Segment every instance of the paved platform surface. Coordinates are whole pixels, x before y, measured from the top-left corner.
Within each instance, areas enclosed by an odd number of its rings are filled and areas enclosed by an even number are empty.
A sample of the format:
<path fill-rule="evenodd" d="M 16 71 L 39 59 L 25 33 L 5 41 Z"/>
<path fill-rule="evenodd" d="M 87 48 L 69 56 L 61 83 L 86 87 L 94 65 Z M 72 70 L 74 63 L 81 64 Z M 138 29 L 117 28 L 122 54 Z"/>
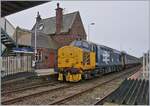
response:
<path fill-rule="evenodd" d="M 141 69 L 134 74 L 127 79 L 134 79 L 135 80 L 141 78 L 142 74 L 142 68 L 139 68 Z"/>
<path fill-rule="evenodd" d="M 133 80 L 140 79 L 144 79 L 148 80 L 149 79 L 148 76 L 143 76 L 143 68 L 142 67 L 137 71 L 139 72 L 137 72 L 128 78 L 129 79 L 135 79 Z"/>
<path fill-rule="evenodd" d="M 44 76 L 57 74 L 57 72 L 55 72 L 54 68 L 49 68 L 51 69 L 36 69 L 35 72 L 37 75 L 38 76 Z"/>
<path fill-rule="evenodd" d="M 37 75 L 33 72 L 20 72 L 22 73 L 18 73 L 11 75 L 6 76 L 1 78 L 1 82 L 2 84 L 7 83 L 9 83 L 21 80 L 31 77 L 35 76 Z"/>
<path fill-rule="evenodd" d="M 11 75 L 6 76 L 1 78 L 2 82 L 2 84 L 7 83 L 16 82 L 14 81 L 24 80 L 31 77 L 37 77 L 48 76 L 52 76 L 57 74 L 57 72 L 54 72 L 56 71 L 52 68 L 50 69 L 36 69 L 35 71 L 31 72 L 24 72 L 18 73 Z"/>

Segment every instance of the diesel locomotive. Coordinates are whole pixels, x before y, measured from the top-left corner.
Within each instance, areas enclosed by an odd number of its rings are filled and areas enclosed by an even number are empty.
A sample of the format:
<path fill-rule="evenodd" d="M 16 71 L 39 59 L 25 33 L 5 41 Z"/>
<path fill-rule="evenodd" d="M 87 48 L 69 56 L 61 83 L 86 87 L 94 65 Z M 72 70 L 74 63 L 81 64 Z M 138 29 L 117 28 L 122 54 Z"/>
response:
<path fill-rule="evenodd" d="M 97 77 L 97 76 L 112 72 L 124 70 L 122 69 L 127 68 L 140 64 L 140 63 L 139 59 L 124 52 L 121 52 L 117 50 L 101 45 L 96 44 L 88 41 L 82 40 L 74 40 L 70 45 L 62 47 L 58 49 L 58 80 L 63 81 L 63 80 L 71 82 L 77 82 L 83 79 L 89 79 L 93 77 Z"/>

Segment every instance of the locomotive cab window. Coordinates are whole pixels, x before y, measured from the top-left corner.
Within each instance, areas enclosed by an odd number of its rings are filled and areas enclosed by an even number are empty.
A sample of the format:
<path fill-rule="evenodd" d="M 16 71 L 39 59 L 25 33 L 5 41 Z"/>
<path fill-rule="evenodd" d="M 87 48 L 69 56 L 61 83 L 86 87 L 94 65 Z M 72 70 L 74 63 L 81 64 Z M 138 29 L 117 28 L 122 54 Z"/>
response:
<path fill-rule="evenodd" d="M 81 41 L 78 41 L 74 44 L 79 47 L 81 46 Z"/>
<path fill-rule="evenodd" d="M 89 44 L 86 42 L 82 42 L 82 46 L 85 48 L 89 48 Z"/>
<path fill-rule="evenodd" d="M 74 41 L 69 45 L 80 47 L 82 44 L 82 42 L 80 41 Z"/>

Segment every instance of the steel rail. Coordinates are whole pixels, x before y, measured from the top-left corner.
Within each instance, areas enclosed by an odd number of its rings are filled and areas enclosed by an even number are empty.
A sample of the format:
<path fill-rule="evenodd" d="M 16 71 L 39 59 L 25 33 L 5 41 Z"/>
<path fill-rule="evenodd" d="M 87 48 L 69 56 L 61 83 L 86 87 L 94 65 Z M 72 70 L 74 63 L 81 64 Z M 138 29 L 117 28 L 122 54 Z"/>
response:
<path fill-rule="evenodd" d="M 103 105 L 103 104 L 107 98 L 111 95 L 112 92 L 110 93 L 109 94 L 105 96 L 94 104 L 95 105 Z M 141 68 L 137 68 L 136 72 L 132 73 L 135 74 L 138 70 L 139 69 Z M 115 88 L 115 90 L 113 92 L 117 90 Z"/>
<path fill-rule="evenodd" d="M 26 98 L 35 97 L 33 96 L 41 95 L 45 93 L 47 93 L 53 91 L 60 90 L 64 88 L 69 88 L 75 86 L 77 84 L 72 85 L 68 85 L 70 86 L 66 85 L 58 87 L 52 89 L 39 92 L 28 95 L 23 96 L 19 97 L 18 97 L 4 101 L 0 102 L 4 105 L 8 105 L 11 104 L 24 100 Z M 123 75 L 129 73 L 134 72 L 132 71 L 130 72 L 126 72 L 120 75 L 117 75 L 117 77 L 115 77 L 109 80 L 96 85 L 96 86 L 88 88 L 85 90 L 83 90 L 77 93 L 73 94 L 69 96 L 67 96 L 64 98 L 58 99 L 50 103 L 52 105 L 53 104 L 57 104 L 61 103 L 61 102 L 71 98 L 75 96 L 79 95 L 83 93 L 93 89 L 97 87 L 112 81 L 120 77 L 125 76 Z M 136 69 L 139 67 L 135 67 Z"/>
<path fill-rule="evenodd" d="M 133 72 L 132 70 L 131 72 L 127 72 L 117 76 L 118 77 L 115 77 L 107 81 L 105 81 L 92 87 L 86 89 L 79 92 L 65 97 L 57 100 L 49 104 L 50 105 L 60 105 L 61 103 L 61 102 L 65 101 L 74 97 L 82 94 L 89 91 L 94 89 L 105 84 L 117 79 L 125 75 L 125 74 L 129 74 Z M 136 73 L 137 71 L 139 68 L 140 67 L 136 67 Z M 134 69 L 134 71 L 135 71 L 135 70 Z"/>
<path fill-rule="evenodd" d="M 4 101 L 0 102 L 4 105 L 7 105 L 15 103 L 22 100 L 26 98 L 32 97 L 46 93 L 57 90 L 65 88 L 68 88 L 72 86 L 65 85 L 64 86 L 60 86 L 52 89 L 39 92 L 27 95 L 19 97 L 18 97 Z"/>
<path fill-rule="evenodd" d="M 58 83 L 60 82 L 53 82 L 51 83 L 46 82 L 42 83 L 35 85 L 27 87 L 23 87 L 19 89 L 11 90 L 12 91 L 2 92 L 1 94 L 2 96 L 7 95 L 13 93 L 19 92 L 27 90 L 34 89 L 40 87 L 48 86 L 49 85 L 53 85 Z"/>

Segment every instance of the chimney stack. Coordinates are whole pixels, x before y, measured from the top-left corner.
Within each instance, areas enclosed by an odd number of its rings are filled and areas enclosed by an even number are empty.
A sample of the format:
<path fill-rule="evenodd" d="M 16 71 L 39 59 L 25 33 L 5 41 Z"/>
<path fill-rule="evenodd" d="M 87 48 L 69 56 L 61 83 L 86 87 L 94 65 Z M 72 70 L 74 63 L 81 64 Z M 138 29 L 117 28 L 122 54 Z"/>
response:
<path fill-rule="evenodd" d="M 56 34 L 60 34 L 61 32 L 62 23 L 63 17 L 63 11 L 62 13 L 63 9 L 59 7 L 59 3 L 57 3 L 56 14 Z"/>
<path fill-rule="evenodd" d="M 36 22 L 39 22 L 41 20 L 41 16 L 40 16 L 39 12 L 37 13 Z"/>

